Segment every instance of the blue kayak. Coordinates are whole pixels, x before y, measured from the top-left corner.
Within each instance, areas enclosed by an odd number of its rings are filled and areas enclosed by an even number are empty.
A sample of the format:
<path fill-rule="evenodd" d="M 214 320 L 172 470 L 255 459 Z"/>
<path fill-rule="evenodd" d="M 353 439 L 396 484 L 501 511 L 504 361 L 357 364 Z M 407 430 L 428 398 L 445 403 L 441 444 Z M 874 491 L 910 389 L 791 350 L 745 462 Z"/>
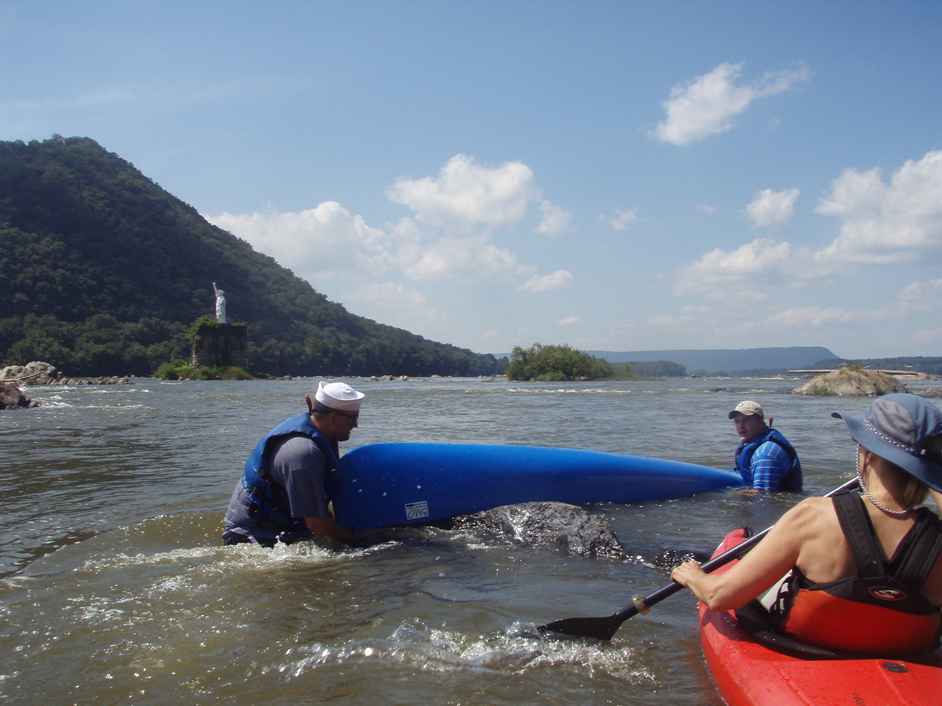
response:
<path fill-rule="evenodd" d="M 355 529 L 427 524 L 504 505 L 538 501 L 557 501 L 580 505 L 600 502 L 629 503 L 689 496 L 696 493 L 741 484 L 739 473 L 687 463 L 646 457 L 574 449 L 523 446 L 428 443 L 383 443 L 362 446 L 342 456 L 337 470 L 328 476 L 328 487 L 338 524 Z"/>

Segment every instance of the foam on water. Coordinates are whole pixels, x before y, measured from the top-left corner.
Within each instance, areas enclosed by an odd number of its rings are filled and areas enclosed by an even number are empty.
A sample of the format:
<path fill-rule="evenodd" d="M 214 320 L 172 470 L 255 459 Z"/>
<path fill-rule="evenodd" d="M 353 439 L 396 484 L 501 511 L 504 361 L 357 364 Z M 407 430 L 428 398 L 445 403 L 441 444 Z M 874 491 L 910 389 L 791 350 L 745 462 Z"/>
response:
<path fill-rule="evenodd" d="M 629 389 L 605 388 L 545 388 L 511 387 L 504 390 L 506 392 L 515 394 L 558 395 L 595 395 L 618 396 L 629 395 L 633 392 Z"/>
<path fill-rule="evenodd" d="M 301 542 L 289 545 L 279 543 L 270 549 L 259 545 L 248 543 L 231 546 L 216 545 L 191 547 L 153 553 L 139 553 L 135 554 L 117 553 L 88 560 L 81 566 L 81 571 L 96 574 L 107 570 L 171 564 L 183 564 L 198 565 L 204 572 L 214 566 L 219 569 L 234 568 L 241 571 L 269 569 L 293 564 L 304 565 L 313 565 L 337 562 L 351 561 L 396 547 L 399 542 L 387 542 L 360 549 L 336 550 L 324 547 L 313 542 Z"/>
<path fill-rule="evenodd" d="M 286 650 L 287 661 L 276 668 L 287 677 L 299 678 L 322 667 L 343 664 L 354 666 L 367 662 L 393 662 L 424 671 L 519 674 L 542 669 L 571 669 L 592 677 L 608 675 L 631 684 L 653 684 L 656 678 L 649 670 L 633 661 L 634 650 L 630 647 L 570 640 L 563 641 L 539 637 L 534 624 L 515 623 L 502 632 L 488 635 L 471 636 L 443 628 L 433 628 L 418 618 L 400 623 L 386 639 L 350 640 L 335 644 L 317 642 Z"/>

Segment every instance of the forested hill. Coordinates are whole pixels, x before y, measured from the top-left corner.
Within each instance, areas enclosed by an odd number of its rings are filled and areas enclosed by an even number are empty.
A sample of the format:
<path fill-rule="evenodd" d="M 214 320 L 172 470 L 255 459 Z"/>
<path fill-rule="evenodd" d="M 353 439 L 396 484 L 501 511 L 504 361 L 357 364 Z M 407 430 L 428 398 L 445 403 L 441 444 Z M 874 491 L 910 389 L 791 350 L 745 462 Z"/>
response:
<path fill-rule="evenodd" d="M 213 280 L 226 291 L 229 319 L 249 325 L 249 368 L 254 372 L 273 374 L 491 374 L 498 369 L 497 359 L 424 338 L 347 312 L 269 257 L 255 252 L 247 243 L 208 223 L 199 213 L 141 174 L 134 166 L 87 138 L 56 138 L 40 142 L 0 142 L 0 364 L 45 360 L 72 375 L 149 374 L 164 360 L 190 356 L 185 330 L 198 316 L 213 313 Z"/>

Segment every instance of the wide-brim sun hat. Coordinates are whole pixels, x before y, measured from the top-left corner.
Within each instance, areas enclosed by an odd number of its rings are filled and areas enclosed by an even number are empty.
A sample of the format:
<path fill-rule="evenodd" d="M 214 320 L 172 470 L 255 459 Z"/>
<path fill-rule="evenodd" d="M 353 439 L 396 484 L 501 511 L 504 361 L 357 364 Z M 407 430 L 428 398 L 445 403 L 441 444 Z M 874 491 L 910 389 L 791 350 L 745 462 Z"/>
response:
<path fill-rule="evenodd" d="M 942 492 L 942 456 L 937 440 L 931 449 L 926 446 L 935 437 L 942 436 L 942 412 L 934 404 L 917 395 L 905 393 L 895 393 L 879 397 L 872 403 L 864 416 L 847 415 L 835 411 L 832 416 L 844 420 L 852 437 L 860 446 L 895 465 L 937 491 Z"/>

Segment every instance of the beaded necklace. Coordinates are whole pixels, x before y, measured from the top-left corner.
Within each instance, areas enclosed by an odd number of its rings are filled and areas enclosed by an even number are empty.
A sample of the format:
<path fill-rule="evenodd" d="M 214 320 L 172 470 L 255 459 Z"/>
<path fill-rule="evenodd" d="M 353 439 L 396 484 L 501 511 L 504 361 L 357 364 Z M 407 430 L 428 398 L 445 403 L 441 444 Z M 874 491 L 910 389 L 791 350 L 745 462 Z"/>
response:
<path fill-rule="evenodd" d="M 893 517 L 901 518 L 906 516 L 913 511 L 911 507 L 900 510 L 891 509 L 887 507 L 873 497 L 867 488 L 861 471 L 860 462 L 860 447 L 858 446 L 856 469 L 859 484 L 862 496 L 864 497 L 879 510 Z"/>

